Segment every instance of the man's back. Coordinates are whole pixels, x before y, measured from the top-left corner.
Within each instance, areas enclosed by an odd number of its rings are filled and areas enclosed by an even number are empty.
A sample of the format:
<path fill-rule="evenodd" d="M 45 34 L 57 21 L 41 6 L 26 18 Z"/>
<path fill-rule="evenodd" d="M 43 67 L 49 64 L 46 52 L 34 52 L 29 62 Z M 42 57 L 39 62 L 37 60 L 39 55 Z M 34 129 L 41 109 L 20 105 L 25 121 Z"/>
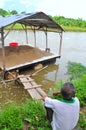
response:
<path fill-rule="evenodd" d="M 53 111 L 53 120 L 51 124 L 52 124 L 52 126 L 53 130 L 72 130 L 77 124 L 79 117 L 79 108 L 80 110 L 79 100 L 76 98 L 72 98 L 72 100 L 70 101 L 62 100 L 64 101 L 55 100 L 57 99 L 46 98 L 45 101 L 45 106 L 51 108 Z"/>

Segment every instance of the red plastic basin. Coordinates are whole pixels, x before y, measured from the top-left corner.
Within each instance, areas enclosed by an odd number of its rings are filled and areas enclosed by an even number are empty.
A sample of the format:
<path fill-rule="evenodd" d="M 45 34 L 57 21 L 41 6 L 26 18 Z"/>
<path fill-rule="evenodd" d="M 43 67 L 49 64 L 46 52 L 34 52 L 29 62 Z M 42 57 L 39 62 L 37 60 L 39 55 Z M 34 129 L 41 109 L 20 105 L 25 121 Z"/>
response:
<path fill-rule="evenodd" d="M 11 42 L 10 41 L 9 46 L 18 46 L 18 42 Z"/>

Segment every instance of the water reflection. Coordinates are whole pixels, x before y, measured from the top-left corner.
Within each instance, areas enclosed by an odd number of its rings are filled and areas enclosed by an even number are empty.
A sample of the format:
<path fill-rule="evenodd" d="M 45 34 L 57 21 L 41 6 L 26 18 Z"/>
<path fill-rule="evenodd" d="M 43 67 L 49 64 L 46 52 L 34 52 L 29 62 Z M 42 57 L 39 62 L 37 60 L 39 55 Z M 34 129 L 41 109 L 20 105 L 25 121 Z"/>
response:
<path fill-rule="evenodd" d="M 47 92 L 50 90 L 48 89 L 55 87 L 56 83 L 56 79 L 57 73 L 59 66 L 60 65 L 53 64 L 49 64 L 51 65 L 47 65 L 49 66 L 44 70 L 40 72 L 35 76 L 33 77 L 36 81 L 38 84 L 42 84 L 42 88 Z"/>
<path fill-rule="evenodd" d="M 14 82 L 9 82 L 11 83 L 7 83 L 6 86 L 2 84 L 0 84 L 0 108 L 6 107 L 10 104 L 12 103 L 16 103 L 20 104 L 25 101 L 26 98 L 29 98 L 29 96 L 26 90 L 24 90 L 22 85 L 15 84 Z"/>

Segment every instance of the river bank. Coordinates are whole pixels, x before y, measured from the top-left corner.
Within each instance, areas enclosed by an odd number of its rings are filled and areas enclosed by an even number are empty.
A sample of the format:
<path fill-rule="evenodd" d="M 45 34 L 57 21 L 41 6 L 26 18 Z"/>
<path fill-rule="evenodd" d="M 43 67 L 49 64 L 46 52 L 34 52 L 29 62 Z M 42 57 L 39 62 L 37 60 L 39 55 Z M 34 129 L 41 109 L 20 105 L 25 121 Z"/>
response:
<path fill-rule="evenodd" d="M 63 29 L 67 32 L 86 32 L 86 28 L 82 27 L 70 26 L 65 26 L 61 25 Z M 16 24 L 13 28 L 13 30 L 23 30 L 22 26 L 20 24 Z M 6 28 L 7 31 L 11 26 L 11 25 L 7 27 Z M 28 26 L 28 29 L 31 30 L 31 27 Z"/>

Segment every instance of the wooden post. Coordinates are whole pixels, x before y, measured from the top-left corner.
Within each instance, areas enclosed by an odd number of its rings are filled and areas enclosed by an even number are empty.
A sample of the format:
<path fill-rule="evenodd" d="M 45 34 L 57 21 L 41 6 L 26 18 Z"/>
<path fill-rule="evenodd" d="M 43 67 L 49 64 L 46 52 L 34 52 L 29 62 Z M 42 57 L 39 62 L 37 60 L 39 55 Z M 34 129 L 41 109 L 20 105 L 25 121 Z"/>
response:
<path fill-rule="evenodd" d="M 7 35 L 8 35 L 15 25 L 17 23 L 13 23 L 12 25 L 5 36 L 4 35 L 4 39 L 5 39 Z"/>
<path fill-rule="evenodd" d="M 25 29 L 26 37 L 26 42 L 28 45 L 28 38 L 27 31 L 27 27 L 25 25 Z"/>
<path fill-rule="evenodd" d="M 21 25 L 24 30 L 26 34 L 26 42 L 28 45 L 28 39 L 27 30 L 27 26 L 23 26 L 21 23 Z"/>
<path fill-rule="evenodd" d="M 3 69 L 5 72 L 5 54 L 4 41 L 4 35 L 3 28 L 1 28 L 1 36 L 2 48 L 2 59 Z"/>
<path fill-rule="evenodd" d="M 34 26 L 34 36 L 35 46 L 36 48 L 36 31 Z"/>
<path fill-rule="evenodd" d="M 5 54 L 4 41 L 4 32 L 2 27 L 1 29 L 1 36 L 2 48 L 2 60 L 3 72 L 3 78 L 4 80 L 4 75 L 6 70 L 5 65 Z"/>
<path fill-rule="evenodd" d="M 46 36 L 46 50 L 47 52 L 48 44 L 47 33 L 47 26 L 46 28 L 45 34 Z"/>
<path fill-rule="evenodd" d="M 59 51 L 59 55 L 61 58 L 61 53 L 62 41 L 62 33 L 63 32 L 59 33 L 60 37 L 60 44 Z"/>

